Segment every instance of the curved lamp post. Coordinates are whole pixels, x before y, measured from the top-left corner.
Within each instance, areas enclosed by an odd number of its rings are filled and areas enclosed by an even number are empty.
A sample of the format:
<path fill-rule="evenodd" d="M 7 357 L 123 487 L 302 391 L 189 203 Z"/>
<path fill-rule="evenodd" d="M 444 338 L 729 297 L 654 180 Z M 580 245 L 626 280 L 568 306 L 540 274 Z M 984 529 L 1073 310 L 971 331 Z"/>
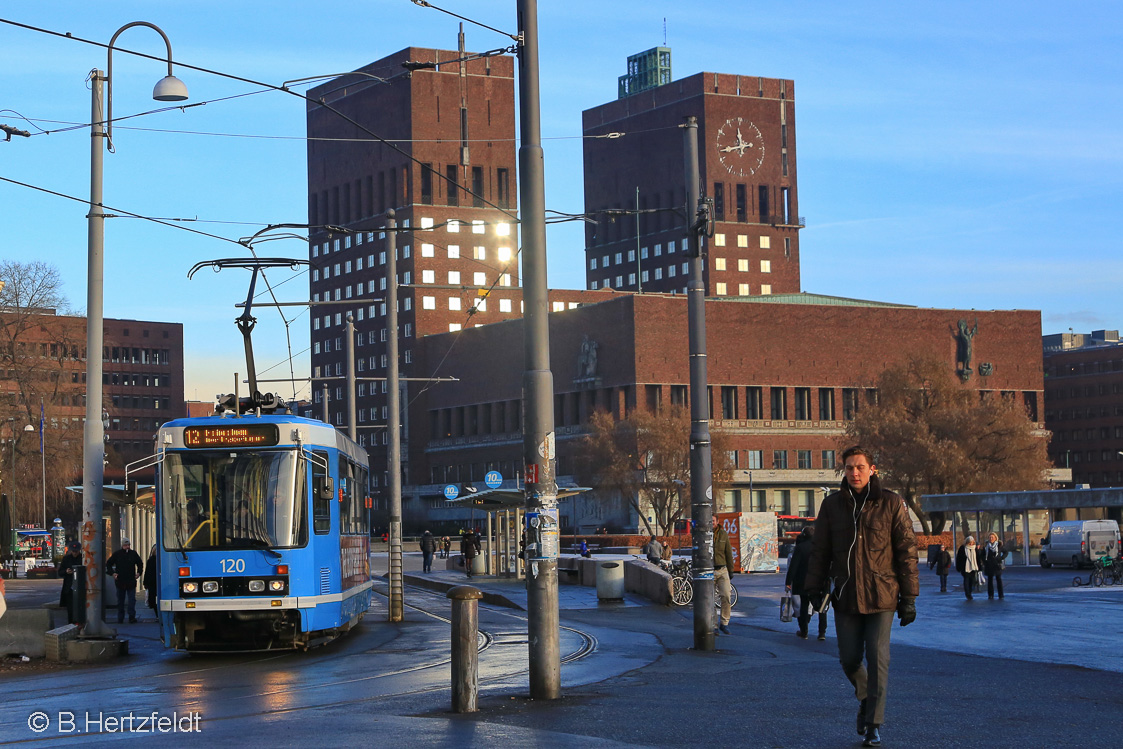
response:
<path fill-rule="evenodd" d="M 103 156 L 101 145 L 104 140 L 106 150 L 112 151 L 112 55 L 115 42 L 124 31 L 135 26 L 149 27 L 159 33 L 166 43 L 168 74 L 154 86 L 153 98 L 158 101 L 181 101 L 188 98 L 186 85 L 172 74 L 172 50 L 167 35 L 158 27 L 148 22 L 140 21 L 124 25 L 112 36 L 107 53 L 107 75 L 95 68 L 90 75 L 92 99 L 91 134 L 91 183 L 88 220 L 87 375 L 83 457 L 83 523 L 81 535 L 87 572 L 87 623 L 83 633 L 87 636 L 102 636 L 114 633 L 105 626 L 102 615 L 102 582 L 104 527 L 102 520 L 104 468 L 104 427 L 102 419 L 103 384 L 103 284 L 104 215 L 102 202 Z M 108 117 L 103 116 L 103 83 Z"/>

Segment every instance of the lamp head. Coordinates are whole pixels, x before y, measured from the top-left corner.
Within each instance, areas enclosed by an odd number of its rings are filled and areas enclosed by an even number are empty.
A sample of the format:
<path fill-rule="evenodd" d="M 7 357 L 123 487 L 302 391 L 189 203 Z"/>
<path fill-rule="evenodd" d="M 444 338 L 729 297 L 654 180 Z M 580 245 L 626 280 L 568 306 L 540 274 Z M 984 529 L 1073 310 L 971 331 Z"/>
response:
<path fill-rule="evenodd" d="M 30 424 L 24 426 L 23 431 L 28 432 L 32 432 L 36 431 L 36 427 Z"/>
<path fill-rule="evenodd" d="M 188 93 L 186 85 L 179 79 L 173 75 L 168 75 L 161 79 L 155 86 L 153 90 L 152 99 L 159 101 L 182 101 L 188 99 Z"/>

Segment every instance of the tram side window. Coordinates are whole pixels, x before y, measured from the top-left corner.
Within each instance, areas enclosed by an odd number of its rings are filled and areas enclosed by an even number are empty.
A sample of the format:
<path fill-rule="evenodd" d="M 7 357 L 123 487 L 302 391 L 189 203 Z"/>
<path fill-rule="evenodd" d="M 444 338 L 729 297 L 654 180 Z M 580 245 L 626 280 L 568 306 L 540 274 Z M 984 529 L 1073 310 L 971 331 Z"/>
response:
<path fill-rule="evenodd" d="M 370 512 L 366 501 L 369 496 L 368 471 L 366 467 L 356 466 L 354 470 L 355 480 L 355 489 L 357 518 L 356 532 L 365 535 L 369 535 L 369 518 Z"/>
<path fill-rule="evenodd" d="M 353 466 L 350 461 L 341 458 L 340 465 L 340 499 L 339 528 L 341 534 L 351 534 L 355 532 L 354 525 L 354 515 Z"/>
<path fill-rule="evenodd" d="M 314 453 L 316 460 L 312 461 L 313 495 L 313 508 L 314 530 L 315 534 L 325 534 L 330 532 L 331 506 L 334 495 L 334 488 L 330 477 L 325 470 L 329 457 L 327 453 L 321 452 Z"/>

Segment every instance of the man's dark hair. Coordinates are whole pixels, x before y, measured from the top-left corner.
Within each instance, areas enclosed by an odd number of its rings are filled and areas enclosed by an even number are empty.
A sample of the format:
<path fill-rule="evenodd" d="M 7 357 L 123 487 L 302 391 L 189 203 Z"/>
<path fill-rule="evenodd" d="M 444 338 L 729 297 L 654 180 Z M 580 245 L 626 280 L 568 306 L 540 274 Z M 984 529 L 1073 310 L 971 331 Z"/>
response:
<path fill-rule="evenodd" d="M 845 449 L 841 456 L 841 461 L 844 465 L 848 458 L 856 455 L 860 455 L 866 457 L 867 461 L 871 466 L 875 464 L 875 460 L 873 455 L 870 451 L 863 447 L 858 445 Z"/>

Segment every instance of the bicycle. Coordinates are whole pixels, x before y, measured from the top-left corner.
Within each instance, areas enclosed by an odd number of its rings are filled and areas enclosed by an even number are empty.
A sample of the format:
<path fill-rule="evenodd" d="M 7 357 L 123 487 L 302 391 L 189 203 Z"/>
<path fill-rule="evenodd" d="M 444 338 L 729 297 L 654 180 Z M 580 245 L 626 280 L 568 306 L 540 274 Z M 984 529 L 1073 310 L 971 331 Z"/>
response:
<path fill-rule="evenodd" d="M 691 576 L 691 561 L 687 559 L 677 559 L 670 562 L 662 562 L 660 566 L 671 574 L 672 582 L 672 603 L 681 606 L 689 605 L 693 601 L 694 588 Z M 734 584 L 730 580 L 730 606 L 734 607 L 739 599 L 739 594 Z M 720 596 L 715 595 L 714 602 L 716 608 L 720 608 L 721 603 Z"/>
<path fill-rule="evenodd" d="M 1080 576 L 1074 577 L 1072 583 L 1073 587 L 1080 587 L 1085 584 L 1092 587 L 1111 586 L 1117 584 L 1123 584 L 1123 563 L 1116 561 L 1109 555 L 1104 554 L 1093 562 L 1093 569 L 1086 584 Z"/>

